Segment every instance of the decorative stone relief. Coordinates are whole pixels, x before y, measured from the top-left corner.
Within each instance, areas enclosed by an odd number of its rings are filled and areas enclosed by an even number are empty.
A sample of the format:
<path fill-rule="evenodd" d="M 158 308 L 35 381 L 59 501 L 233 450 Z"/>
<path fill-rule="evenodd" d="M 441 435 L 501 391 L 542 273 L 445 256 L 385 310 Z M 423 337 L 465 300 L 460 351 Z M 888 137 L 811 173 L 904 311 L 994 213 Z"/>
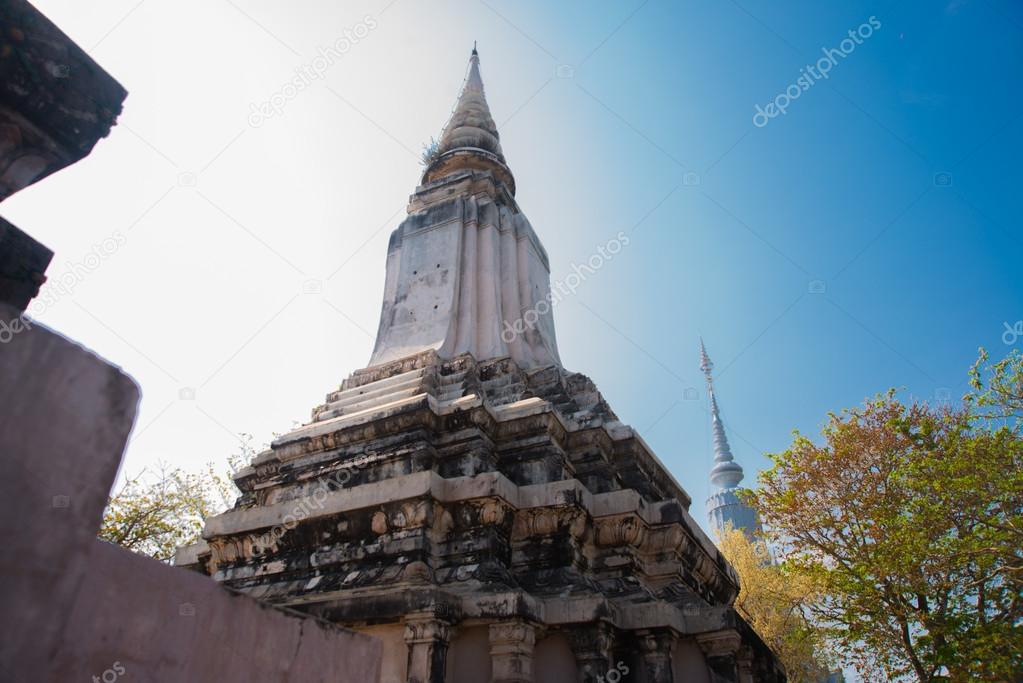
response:
<path fill-rule="evenodd" d="M 600 518 L 595 523 L 597 544 L 604 547 L 610 547 L 628 545 L 639 547 L 646 538 L 646 528 L 642 521 L 635 515 L 628 515 Z"/>
<path fill-rule="evenodd" d="M 492 683 L 533 683 L 532 658 L 536 638 L 534 626 L 521 620 L 493 623 L 489 627 L 492 663 Z"/>

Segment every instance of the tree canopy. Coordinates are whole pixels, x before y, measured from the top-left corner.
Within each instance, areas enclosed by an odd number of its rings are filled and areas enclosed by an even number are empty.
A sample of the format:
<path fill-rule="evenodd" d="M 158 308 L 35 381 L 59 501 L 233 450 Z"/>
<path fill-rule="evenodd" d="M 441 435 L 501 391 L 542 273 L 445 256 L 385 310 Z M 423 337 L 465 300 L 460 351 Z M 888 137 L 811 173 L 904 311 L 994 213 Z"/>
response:
<path fill-rule="evenodd" d="M 116 495 L 112 496 L 105 511 L 99 537 L 133 551 L 169 562 L 177 548 L 199 541 L 205 518 L 223 510 L 229 505 L 234 485 L 210 464 L 203 470 L 196 473 L 188 473 L 178 468 L 170 469 L 163 466 L 152 472 L 145 471 L 125 482 Z"/>
<path fill-rule="evenodd" d="M 760 475 L 760 488 L 748 495 L 794 572 L 820 588 L 821 599 L 812 604 L 815 618 L 836 648 L 870 680 L 963 681 L 1015 681 L 1023 669 L 1023 448 L 1020 413 L 1023 402 L 1023 358 L 1017 352 L 988 367 L 984 352 L 971 372 L 972 392 L 957 406 L 900 402 L 893 390 L 852 409 L 829 415 L 819 444 L 798 433 L 788 450 L 771 456 L 774 465 Z"/>
<path fill-rule="evenodd" d="M 740 530 L 728 528 L 718 537 L 718 546 L 740 578 L 740 591 L 734 606 L 739 613 L 778 656 L 786 670 L 790 683 L 820 683 L 828 673 L 828 664 L 822 654 L 824 646 L 820 632 L 808 619 L 809 605 L 820 598 L 812 576 L 793 571 L 784 563 L 776 563 L 762 540 L 748 537 Z"/>

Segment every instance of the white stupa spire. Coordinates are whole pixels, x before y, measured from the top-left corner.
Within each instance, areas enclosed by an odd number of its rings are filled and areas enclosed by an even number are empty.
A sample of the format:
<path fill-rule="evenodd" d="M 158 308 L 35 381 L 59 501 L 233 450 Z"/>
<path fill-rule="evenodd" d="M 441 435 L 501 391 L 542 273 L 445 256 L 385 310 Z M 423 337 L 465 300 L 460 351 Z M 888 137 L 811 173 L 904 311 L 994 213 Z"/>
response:
<path fill-rule="evenodd" d="M 487 102 L 480 67 L 480 59 L 478 51 L 474 45 L 469 61 L 468 70 L 457 101 L 437 143 L 436 148 L 427 160 L 427 165 L 422 178 L 423 183 L 431 182 L 466 169 L 472 169 L 489 172 L 514 195 L 515 191 L 515 181 L 501 147 L 499 133 Z"/>
<path fill-rule="evenodd" d="M 390 237 L 380 321 L 370 366 L 399 361 L 431 350 L 444 360 L 470 354 L 477 362 L 509 357 L 523 369 L 561 367 L 554 327 L 549 259 L 541 241 L 514 199 L 515 185 L 500 144 L 498 131 L 485 96 L 478 51 L 474 46 L 457 101 L 438 142 L 425 156 L 426 167 L 420 183 L 409 199 L 408 214 Z"/>

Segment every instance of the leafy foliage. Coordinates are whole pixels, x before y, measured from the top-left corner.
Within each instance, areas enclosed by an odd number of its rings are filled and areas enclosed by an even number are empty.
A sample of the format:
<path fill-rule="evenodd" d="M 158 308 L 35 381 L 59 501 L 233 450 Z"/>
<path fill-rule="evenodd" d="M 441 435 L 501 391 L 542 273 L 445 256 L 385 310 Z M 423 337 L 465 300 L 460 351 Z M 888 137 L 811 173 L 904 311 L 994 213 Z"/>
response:
<path fill-rule="evenodd" d="M 111 498 L 105 511 L 99 537 L 138 553 L 148 555 L 162 561 L 169 561 L 178 547 L 196 542 L 200 539 L 205 518 L 218 513 L 228 506 L 234 488 L 232 483 L 210 464 L 199 473 L 187 473 L 180 469 L 172 469 L 162 466 L 155 472 L 144 472 L 127 480 L 116 495 Z"/>
<path fill-rule="evenodd" d="M 718 540 L 718 546 L 740 577 L 740 592 L 735 603 L 735 608 L 777 655 L 785 667 L 790 683 L 819 683 L 828 673 L 828 665 L 819 654 L 824 649 L 822 635 L 807 618 L 809 604 L 818 599 L 818 590 L 811 575 L 791 571 L 787 565 L 774 562 L 763 540 L 748 538 L 741 530 L 727 528 Z"/>
<path fill-rule="evenodd" d="M 985 368 L 984 364 L 989 358 L 986 350 L 981 347 L 978 359 L 970 371 L 970 383 L 974 391 L 966 396 L 968 402 L 976 406 L 977 412 L 990 419 L 1005 419 L 1007 427 L 1010 420 L 1015 422 L 1014 426 L 1017 430 L 1023 417 L 1023 354 L 1018 349 L 1014 349 L 1003 359 Z"/>
<path fill-rule="evenodd" d="M 900 403 L 892 390 L 857 408 L 830 415 L 820 446 L 798 432 L 789 450 L 772 456 L 774 466 L 760 476 L 761 488 L 749 496 L 787 555 L 792 570 L 820 587 L 822 599 L 811 606 L 831 641 L 869 680 L 966 681 L 1015 681 L 1023 667 L 1023 446 L 1020 430 L 1021 358 L 1016 353 L 991 366 L 981 367 L 987 359 L 984 353 L 971 373 L 974 389 L 957 408 Z"/>

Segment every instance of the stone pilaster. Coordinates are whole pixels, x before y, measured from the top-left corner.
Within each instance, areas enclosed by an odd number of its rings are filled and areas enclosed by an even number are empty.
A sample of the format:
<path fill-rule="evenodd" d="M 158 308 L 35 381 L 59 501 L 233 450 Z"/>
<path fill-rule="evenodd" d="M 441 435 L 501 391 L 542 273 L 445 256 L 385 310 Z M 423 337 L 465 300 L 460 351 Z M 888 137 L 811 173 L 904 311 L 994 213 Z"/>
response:
<path fill-rule="evenodd" d="M 615 664 L 610 660 L 614 641 L 611 629 L 606 623 L 599 622 L 591 625 L 573 627 L 566 633 L 577 662 L 578 683 L 593 683 L 597 681 L 606 680 L 606 675 Z"/>
<path fill-rule="evenodd" d="M 446 659 L 450 635 L 450 627 L 448 623 L 437 618 L 434 614 L 428 612 L 411 614 L 406 617 L 404 638 L 408 648 L 407 671 L 406 683 L 444 683 Z"/>
<path fill-rule="evenodd" d="M 490 623 L 489 630 L 492 666 L 492 683 L 533 683 L 532 663 L 535 640 L 535 629 L 533 625 L 520 620 Z"/>
<path fill-rule="evenodd" d="M 753 661 L 754 657 L 750 648 L 746 647 L 742 647 L 737 654 L 736 659 L 739 683 L 754 683 L 753 666 Z"/>
<path fill-rule="evenodd" d="M 659 630 L 644 630 L 636 633 L 637 644 L 641 655 L 642 665 L 645 670 L 645 680 L 649 683 L 673 683 L 671 657 L 673 638 L 671 632 Z"/>
<path fill-rule="evenodd" d="M 740 678 L 737 658 L 742 644 L 741 634 L 733 630 L 729 629 L 702 634 L 696 637 L 698 643 L 706 658 L 713 683 L 744 683 L 745 679 Z"/>

